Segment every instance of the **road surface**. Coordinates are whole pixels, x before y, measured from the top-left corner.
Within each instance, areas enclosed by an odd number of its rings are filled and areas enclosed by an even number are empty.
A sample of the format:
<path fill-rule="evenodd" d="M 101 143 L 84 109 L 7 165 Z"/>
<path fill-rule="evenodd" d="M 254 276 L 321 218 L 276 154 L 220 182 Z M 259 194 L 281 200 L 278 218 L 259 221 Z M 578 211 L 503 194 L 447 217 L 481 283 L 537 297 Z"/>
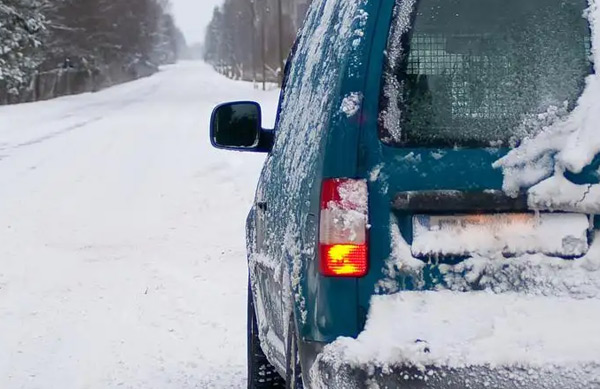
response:
<path fill-rule="evenodd" d="M 278 91 L 258 92 L 249 84 L 227 80 L 202 63 L 189 62 L 168 67 L 155 76 L 96 93 L 0 108 L 0 388 L 145 388 L 242 388 L 245 378 L 245 320 L 247 277 L 245 262 L 244 225 L 264 156 L 224 152 L 211 149 L 208 140 L 208 121 L 212 106 L 222 101 L 251 98 L 263 103 L 267 120 L 273 120 Z"/>

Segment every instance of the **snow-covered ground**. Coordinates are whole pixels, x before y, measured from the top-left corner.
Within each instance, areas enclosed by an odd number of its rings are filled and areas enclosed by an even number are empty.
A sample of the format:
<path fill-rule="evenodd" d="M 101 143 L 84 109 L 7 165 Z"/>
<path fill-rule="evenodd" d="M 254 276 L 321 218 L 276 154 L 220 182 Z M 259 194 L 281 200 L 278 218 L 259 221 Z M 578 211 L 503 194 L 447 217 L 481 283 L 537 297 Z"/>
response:
<path fill-rule="evenodd" d="M 68 97 L 52 101 L 0 108 L 0 388 L 241 388 L 245 380 L 245 321 L 247 277 L 244 236 L 244 224 L 264 156 L 222 152 L 211 149 L 208 139 L 208 119 L 214 104 L 234 99 L 254 99 L 263 103 L 268 126 L 273 119 L 279 91 L 256 92 L 251 85 L 227 80 L 202 63 L 184 63 L 168 68 L 156 76 L 93 94 Z"/>

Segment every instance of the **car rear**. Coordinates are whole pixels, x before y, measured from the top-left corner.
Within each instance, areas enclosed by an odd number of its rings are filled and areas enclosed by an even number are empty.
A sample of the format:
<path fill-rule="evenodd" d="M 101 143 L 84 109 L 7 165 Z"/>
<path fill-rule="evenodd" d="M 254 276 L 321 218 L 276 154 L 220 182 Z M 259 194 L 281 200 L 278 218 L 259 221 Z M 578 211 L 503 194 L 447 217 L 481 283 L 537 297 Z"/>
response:
<path fill-rule="evenodd" d="M 324 276 L 356 278 L 358 286 L 358 327 L 367 329 L 355 340 L 345 337 L 325 347 L 313 370 L 335 387 L 364 387 L 369 383 L 383 387 L 494 388 L 563 388 L 600 387 L 599 352 L 577 352 L 577 347 L 552 346 L 556 337 L 570 337 L 582 349 L 588 336 L 594 346 L 598 336 L 585 326 L 597 319 L 586 314 L 600 309 L 595 235 L 599 225 L 594 215 L 574 210 L 532 208 L 525 192 L 507 193 L 503 190 L 504 173 L 492 166 L 509 151 L 571 113 L 585 87 L 586 78 L 592 71 L 590 22 L 583 16 L 589 5 L 586 0 L 419 0 L 398 1 L 390 12 L 392 19 L 384 56 L 372 60 L 371 68 L 384 67 L 377 88 L 367 84 L 364 99 L 358 178 L 339 177 L 323 182 L 319 262 Z M 484 342 L 480 338 L 498 340 L 499 321 L 513 317 L 514 332 L 506 331 L 504 346 L 526 351 L 504 356 L 502 342 Z M 441 350 L 443 339 L 470 330 L 475 331 L 477 349 L 469 348 L 469 335 L 462 346 Z M 522 336 L 532 316 L 543 336 L 527 338 Z M 574 300 L 573 317 L 535 307 L 570 307 L 568 301 Z M 371 351 L 364 342 L 379 332 L 380 345 Z M 527 172 L 532 185 L 542 179 L 536 171 Z M 488 324 L 470 328 L 468 317 Z M 461 307 L 454 316 L 445 314 L 453 305 Z M 588 333 L 565 333 L 571 320 L 576 331 Z M 339 195 L 349 185 L 355 195 Z M 386 21 L 386 5 L 382 5 L 380 20 Z M 432 306 L 438 307 L 431 315 L 420 315 Z M 536 360 L 534 350 L 546 350 Z M 465 322 L 464 326 L 453 325 L 459 318 Z M 330 229 L 338 223 L 340 234 Z M 537 347 L 548 340 L 548 349 Z"/>

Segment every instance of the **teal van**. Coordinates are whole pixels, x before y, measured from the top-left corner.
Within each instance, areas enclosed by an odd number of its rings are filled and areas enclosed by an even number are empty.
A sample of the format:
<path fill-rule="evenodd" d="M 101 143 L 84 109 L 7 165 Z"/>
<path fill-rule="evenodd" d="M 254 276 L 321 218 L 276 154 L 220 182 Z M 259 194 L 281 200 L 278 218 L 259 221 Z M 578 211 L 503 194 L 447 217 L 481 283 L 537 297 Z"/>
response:
<path fill-rule="evenodd" d="M 340 337 L 356 337 L 364 330 L 372 296 L 419 290 L 436 291 L 451 287 L 441 270 L 459 266 L 477 250 L 491 249 L 485 239 L 474 245 L 452 244 L 452 233 L 444 239 L 430 239 L 444 224 L 486 231 L 486 223 L 515 224 L 531 215 L 525 194 L 504 194 L 502 171 L 492 167 L 495 162 L 541 128 L 540 115 L 557 106 L 557 115 L 570 113 L 584 89 L 586 77 L 594 72 L 591 56 L 591 27 L 584 14 L 589 5 L 586 0 L 314 0 L 287 67 L 275 130 L 262 129 L 260 105 L 252 102 L 223 103 L 213 111 L 210 140 L 216 148 L 268 154 L 247 222 L 247 240 L 249 275 L 248 316 L 248 388 L 323 387 L 319 372 L 328 372 L 328 387 L 378 387 L 434 388 L 532 388 L 532 379 L 493 381 L 493 374 L 486 374 L 487 386 L 471 372 L 455 370 L 418 379 L 410 366 L 394 366 L 369 372 L 356 366 L 314 366 L 323 348 Z M 567 261 L 581 257 L 589 247 L 592 226 L 576 244 L 544 248 L 503 242 L 499 249 L 507 257 L 540 251 Z M 400 240 L 411 248 L 410 256 L 422 265 L 402 267 L 390 261 Z M 599 182 L 591 167 L 572 180 Z M 573 387 L 564 379 L 542 387 L 562 388 Z M 482 289 L 484 285 L 465 283 L 464 291 Z"/>

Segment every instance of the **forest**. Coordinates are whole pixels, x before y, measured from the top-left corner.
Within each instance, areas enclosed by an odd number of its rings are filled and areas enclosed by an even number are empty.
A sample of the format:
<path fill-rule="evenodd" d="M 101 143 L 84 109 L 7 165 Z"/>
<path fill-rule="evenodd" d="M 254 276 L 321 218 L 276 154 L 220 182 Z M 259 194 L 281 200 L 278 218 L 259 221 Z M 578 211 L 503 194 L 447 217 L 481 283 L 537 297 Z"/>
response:
<path fill-rule="evenodd" d="M 222 6 L 214 9 L 212 20 L 207 29 L 204 51 L 204 59 L 222 73 L 232 78 L 258 82 L 281 82 L 282 70 L 288 55 L 293 45 L 311 0 L 226 0 Z"/>
<path fill-rule="evenodd" d="M 45 99 L 62 95 L 96 90 L 115 84 L 148 75 L 158 70 L 159 65 L 174 62 L 186 46 L 185 39 L 177 27 L 171 14 L 169 0 L 3 0 L 0 4 L 0 104 L 13 103 Z"/>

